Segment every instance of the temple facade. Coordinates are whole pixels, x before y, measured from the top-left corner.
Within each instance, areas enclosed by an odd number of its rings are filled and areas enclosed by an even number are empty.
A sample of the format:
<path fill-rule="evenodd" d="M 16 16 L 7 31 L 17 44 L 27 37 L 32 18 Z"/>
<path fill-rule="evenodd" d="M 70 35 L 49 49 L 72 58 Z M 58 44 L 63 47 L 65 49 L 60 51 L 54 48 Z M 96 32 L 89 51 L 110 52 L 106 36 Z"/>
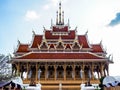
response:
<path fill-rule="evenodd" d="M 64 23 L 64 13 L 61 8 L 61 1 L 59 4 L 59 9 L 57 12 L 56 20 L 56 24 L 51 24 L 50 30 L 45 28 L 43 30 L 43 35 L 37 34 L 33 31 L 32 42 L 28 44 L 24 44 L 19 41 L 18 40 L 18 45 L 16 50 L 14 51 L 14 55 L 12 58 L 12 67 L 13 75 L 19 75 L 23 79 L 24 83 L 30 83 L 32 78 L 36 83 L 41 83 L 44 88 L 47 87 L 55 86 L 56 84 L 56 87 L 62 84 L 63 88 L 69 85 L 69 87 L 74 88 L 78 86 L 82 83 L 84 83 L 89 80 L 93 83 L 99 83 L 99 79 L 103 76 L 109 75 L 109 64 L 113 61 L 108 57 L 106 52 L 101 42 L 97 44 L 90 44 L 88 38 L 87 33 L 80 35 L 77 34 L 77 28 L 73 29 L 72 31 L 69 25 L 69 20 L 67 24 Z"/>

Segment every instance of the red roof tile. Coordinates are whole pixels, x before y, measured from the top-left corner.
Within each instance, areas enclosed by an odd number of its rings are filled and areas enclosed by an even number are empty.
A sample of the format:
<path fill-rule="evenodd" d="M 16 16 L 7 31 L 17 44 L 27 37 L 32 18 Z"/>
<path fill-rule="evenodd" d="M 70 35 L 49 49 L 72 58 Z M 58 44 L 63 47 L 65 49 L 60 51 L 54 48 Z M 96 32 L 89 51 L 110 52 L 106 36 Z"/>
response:
<path fill-rule="evenodd" d="M 54 35 L 54 37 L 51 32 L 52 31 L 47 31 L 49 30 L 45 31 L 45 38 L 48 39 L 58 39 L 60 37 L 58 35 Z"/>
<path fill-rule="evenodd" d="M 53 26 L 53 32 L 68 32 L 68 26 L 64 26 L 63 28 L 59 28 L 55 26 Z"/>
<path fill-rule="evenodd" d="M 88 44 L 87 39 L 85 35 L 80 35 L 78 36 L 78 40 L 80 44 L 81 46 L 82 44 L 82 48 L 90 48 Z"/>
<path fill-rule="evenodd" d="M 19 52 L 29 52 L 28 47 L 30 45 L 26 44 L 20 44 L 16 52 L 18 53 Z"/>
<path fill-rule="evenodd" d="M 92 45 L 93 51 L 91 52 L 104 52 L 100 44 L 94 44 L 96 45 Z"/>
<path fill-rule="evenodd" d="M 33 39 L 33 44 L 32 42 L 31 48 L 37 48 L 39 44 L 40 45 L 42 41 L 42 35 L 35 35 Z"/>
<path fill-rule="evenodd" d="M 87 53 L 42 53 L 32 52 L 30 53 L 25 55 L 21 57 L 15 58 L 18 59 L 24 59 L 22 60 L 27 59 L 103 59 L 103 58 L 90 53 L 85 52 Z"/>
<path fill-rule="evenodd" d="M 67 35 L 62 35 L 61 38 L 64 39 L 75 39 L 75 30 L 71 30 L 69 34 Z"/>
<path fill-rule="evenodd" d="M 59 35 L 52 35 L 52 32 L 47 30 L 45 33 L 46 40 L 47 39 L 59 39 Z M 62 35 L 61 38 L 64 39 L 74 39 L 75 37 L 75 31 L 73 30 L 71 30 L 68 35 Z"/>

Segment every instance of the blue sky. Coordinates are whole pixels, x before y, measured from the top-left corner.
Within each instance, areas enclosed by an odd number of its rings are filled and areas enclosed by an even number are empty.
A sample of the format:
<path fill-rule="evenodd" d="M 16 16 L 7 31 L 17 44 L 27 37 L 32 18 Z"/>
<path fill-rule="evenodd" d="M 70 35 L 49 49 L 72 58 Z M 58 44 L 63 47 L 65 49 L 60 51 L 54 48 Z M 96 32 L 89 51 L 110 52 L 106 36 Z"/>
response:
<path fill-rule="evenodd" d="M 67 20 L 70 19 L 70 23 L 71 29 L 74 29 L 77 25 L 78 29 L 78 34 L 84 34 L 88 29 L 88 38 L 90 43 L 98 43 L 102 40 L 103 47 L 107 50 L 108 54 L 113 54 L 114 62 L 116 62 L 112 65 L 110 65 L 110 74 L 113 75 L 120 75 L 119 71 L 115 68 L 119 68 L 120 62 L 120 40 L 119 42 L 120 34 L 120 0 L 61 0 L 63 9 L 65 13 L 65 23 L 67 23 Z M 8 53 L 12 54 L 17 47 L 17 40 L 20 40 L 21 43 L 30 43 L 32 39 L 32 33 L 33 29 L 37 34 L 42 34 L 43 32 L 43 26 L 48 29 L 50 28 L 50 23 L 52 18 L 53 19 L 53 23 L 55 23 L 56 16 L 56 12 L 58 9 L 58 3 L 60 0 L 4 0 L 0 0 L 0 53 L 7 55 Z"/>

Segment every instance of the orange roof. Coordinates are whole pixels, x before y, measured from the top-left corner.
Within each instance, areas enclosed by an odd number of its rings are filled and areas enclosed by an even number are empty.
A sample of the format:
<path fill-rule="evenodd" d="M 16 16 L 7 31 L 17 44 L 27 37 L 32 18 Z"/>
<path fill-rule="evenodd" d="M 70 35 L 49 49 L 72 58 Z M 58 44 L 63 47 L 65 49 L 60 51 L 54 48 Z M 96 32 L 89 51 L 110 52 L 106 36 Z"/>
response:
<path fill-rule="evenodd" d="M 85 53 L 59 53 L 61 52 L 57 53 L 52 53 L 48 52 L 50 53 L 46 53 L 42 52 L 44 53 L 40 52 L 42 53 L 38 52 L 31 52 L 31 53 L 24 55 L 20 57 L 16 57 L 16 59 L 24 59 L 22 60 L 27 59 L 103 59 L 103 58 L 93 54 L 87 52 Z"/>
<path fill-rule="evenodd" d="M 68 26 L 64 26 L 63 28 L 60 28 L 53 26 L 53 32 L 68 32 Z"/>
<path fill-rule="evenodd" d="M 59 35 L 52 35 L 52 32 L 48 30 L 45 32 L 45 35 L 46 39 L 59 39 Z M 61 38 L 64 39 L 74 39 L 75 37 L 75 31 L 73 30 L 71 30 L 68 35 L 62 35 Z"/>
<path fill-rule="evenodd" d="M 27 44 L 20 44 L 16 52 L 18 53 L 19 52 L 29 52 L 28 47 L 30 46 Z"/>
<path fill-rule="evenodd" d="M 96 45 L 92 45 L 93 51 L 91 52 L 104 52 L 100 44 L 94 44 Z"/>
<path fill-rule="evenodd" d="M 78 40 L 80 44 L 81 46 L 82 44 L 82 48 L 90 48 L 88 44 L 88 43 L 87 39 L 85 35 L 80 35 L 78 36 Z"/>
<path fill-rule="evenodd" d="M 42 35 L 35 35 L 33 39 L 33 44 L 32 42 L 31 48 L 37 48 L 39 44 L 40 45 L 42 41 Z"/>

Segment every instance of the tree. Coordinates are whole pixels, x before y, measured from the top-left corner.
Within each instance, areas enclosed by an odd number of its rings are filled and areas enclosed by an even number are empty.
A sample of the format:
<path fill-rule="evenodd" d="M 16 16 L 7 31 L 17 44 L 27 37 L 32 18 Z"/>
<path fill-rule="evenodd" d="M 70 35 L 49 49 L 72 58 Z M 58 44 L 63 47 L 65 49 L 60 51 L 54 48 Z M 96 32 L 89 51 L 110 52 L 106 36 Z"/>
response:
<path fill-rule="evenodd" d="M 10 62 L 10 60 L 11 56 L 9 55 L 6 56 L 2 54 L 0 54 L 0 81 L 10 79 L 12 76 L 12 66 Z"/>

